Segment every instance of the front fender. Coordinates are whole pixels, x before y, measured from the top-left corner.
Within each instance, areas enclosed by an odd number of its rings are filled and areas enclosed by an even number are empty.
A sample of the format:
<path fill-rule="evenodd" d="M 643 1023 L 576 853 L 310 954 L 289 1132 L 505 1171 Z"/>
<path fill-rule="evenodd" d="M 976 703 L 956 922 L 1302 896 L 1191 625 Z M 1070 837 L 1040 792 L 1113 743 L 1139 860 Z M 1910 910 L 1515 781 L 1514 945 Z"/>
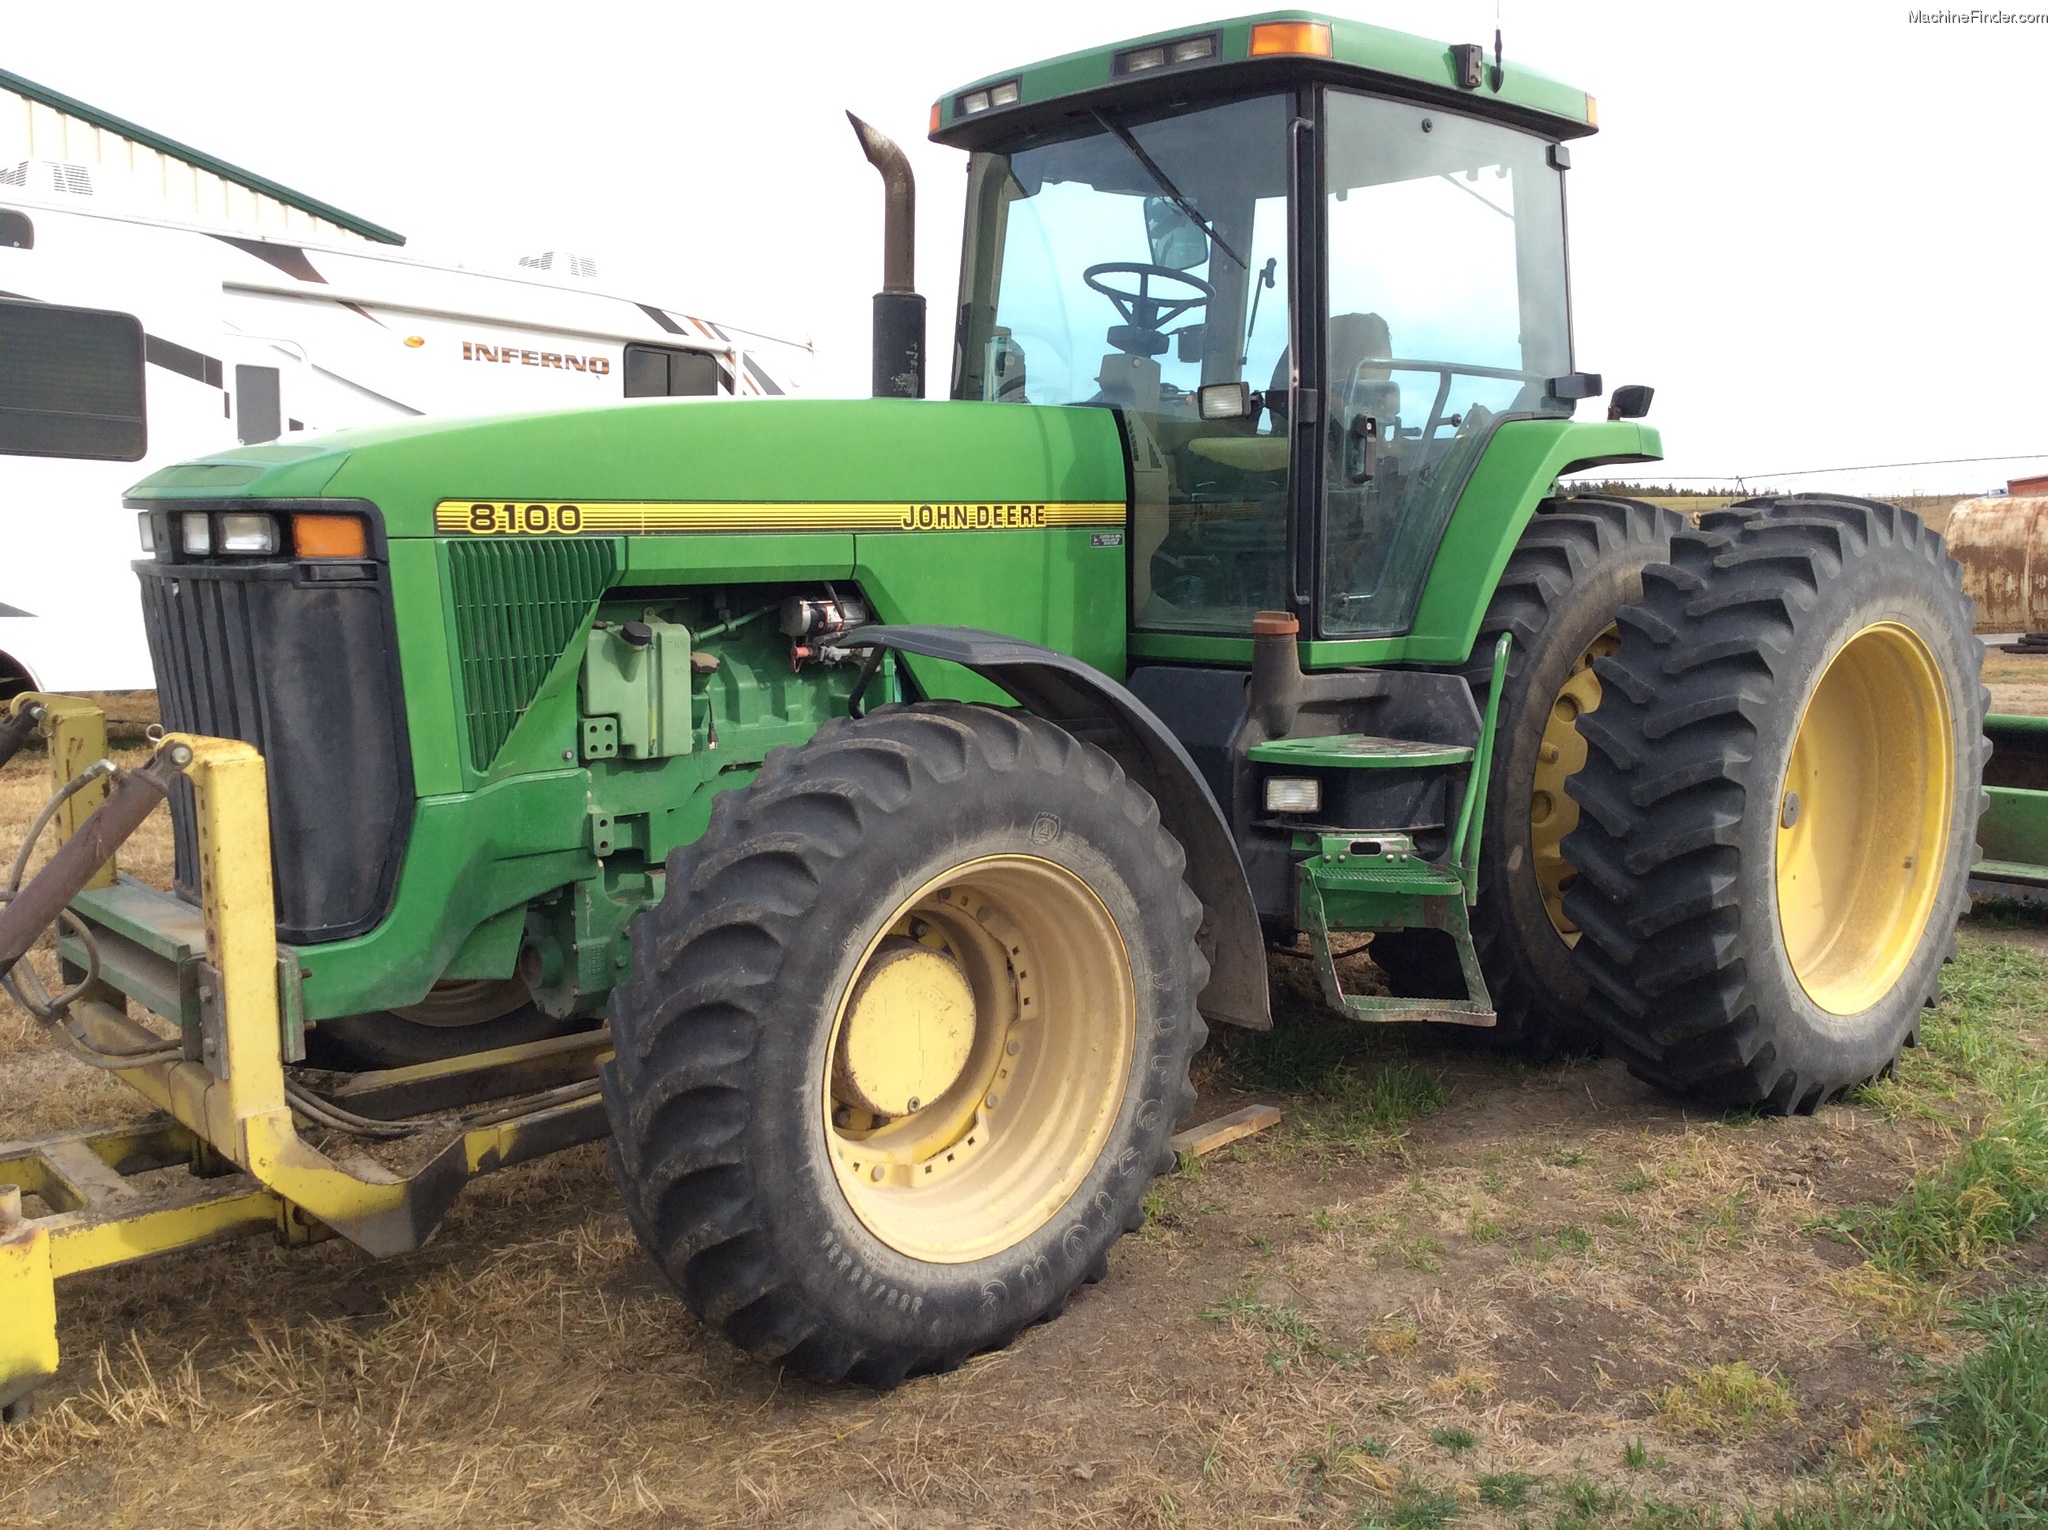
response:
<path fill-rule="evenodd" d="M 1027 711 L 1104 750 L 1156 799 L 1163 823 L 1187 853 L 1187 881 L 1203 905 L 1204 917 L 1198 939 L 1212 967 L 1197 1006 L 1208 1020 L 1264 1030 L 1272 1026 L 1263 936 L 1245 874 L 1226 819 L 1191 758 L 1156 715 L 1123 685 L 1081 661 L 1042 646 L 978 629 L 917 625 L 880 625 L 861 628 L 839 640 L 843 646 L 887 649 L 957 663 L 1004 691 Z"/>

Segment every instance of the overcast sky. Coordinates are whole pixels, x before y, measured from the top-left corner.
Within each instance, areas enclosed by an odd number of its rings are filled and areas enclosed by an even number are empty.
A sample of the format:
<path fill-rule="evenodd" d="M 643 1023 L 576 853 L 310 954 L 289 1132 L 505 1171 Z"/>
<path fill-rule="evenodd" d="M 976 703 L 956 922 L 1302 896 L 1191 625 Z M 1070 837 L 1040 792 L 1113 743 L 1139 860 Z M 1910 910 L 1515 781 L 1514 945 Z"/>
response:
<path fill-rule="evenodd" d="M 920 176 L 918 285 L 930 299 L 934 356 L 949 354 L 965 157 L 923 140 L 930 101 L 964 80 L 1037 58 L 1229 14 L 1223 6 L 1138 0 L 1032 0 L 1031 5 L 674 3 L 227 3 L 102 0 L 91 6 L 11 6 L 0 65 L 406 234 L 413 249 L 485 263 L 551 247 L 595 254 L 607 287 L 815 340 L 820 392 L 866 391 L 868 300 L 880 278 L 880 191 L 841 114 L 849 106 L 902 142 Z M 2048 25 L 1912 25 L 1907 4 L 1498 0 L 1510 68 L 1523 62 L 1596 94 L 1602 132 L 1575 146 L 1569 189 L 1578 363 L 1608 381 L 1653 383 L 1672 475 L 1722 475 L 2034 451 L 2039 458 L 1785 481 L 1884 492 L 1975 490 L 2048 465 L 2048 319 L 2041 93 Z M 1497 0 L 1333 5 L 1333 12 L 1450 41 L 1491 41 Z"/>

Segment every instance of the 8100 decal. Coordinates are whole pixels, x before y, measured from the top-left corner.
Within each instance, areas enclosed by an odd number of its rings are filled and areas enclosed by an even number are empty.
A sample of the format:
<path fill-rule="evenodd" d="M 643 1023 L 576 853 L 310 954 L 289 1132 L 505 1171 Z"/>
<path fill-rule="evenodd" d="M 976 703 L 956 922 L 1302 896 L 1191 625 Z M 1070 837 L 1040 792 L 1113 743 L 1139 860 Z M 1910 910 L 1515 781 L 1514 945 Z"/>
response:
<path fill-rule="evenodd" d="M 462 529 L 479 534 L 511 534 L 556 535 L 577 533 L 583 529 L 583 514 L 579 506 L 572 504 L 503 504 L 478 502 L 469 505 Z"/>

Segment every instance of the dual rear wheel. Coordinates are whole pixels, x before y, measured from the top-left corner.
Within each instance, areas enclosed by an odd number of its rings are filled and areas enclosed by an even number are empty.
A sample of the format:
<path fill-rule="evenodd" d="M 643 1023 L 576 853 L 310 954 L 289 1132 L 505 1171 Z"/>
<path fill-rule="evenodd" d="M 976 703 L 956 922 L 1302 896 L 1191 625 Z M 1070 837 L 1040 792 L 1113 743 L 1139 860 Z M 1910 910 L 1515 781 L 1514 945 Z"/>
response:
<path fill-rule="evenodd" d="M 1915 1035 L 1967 905 L 1984 758 L 1982 656 L 1957 566 L 1916 516 L 1887 504 L 1820 495 L 1749 501 L 1703 517 L 1699 530 L 1675 538 L 1670 564 L 1646 572 L 1644 601 L 1620 614 L 1618 651 L 1600 665 L 1608 700 L 1581 724 L 1591 748 L 1570 788 L 1582 811 L 1562 849 L 1579 874 L 1562 907 L 1585 932 L 1577 953 L 1610 1044 L 1641 1077 L 1714 1104 L 1804 1111 L 1888 1070 Z"/>
<path fill-rule="evenodd" d="M 1695 532 L 1669 512 L 1638 502 L 1583 496 L 1547 502 L 1511 558 L 1481 631 L 1516 635 L 1489 794 L 1474 939 L 1501 1018 L 1495 1040 L 1535 1056 L 1608 1045 L 1646 1080 L 1723 1105 L 1804 1110 L 1886 1070 L 1912 1036 L 1966 904 L 1983 757 L 1981 655 L 1957 567 L 1917 518 L 1892 506 L 1828 496 L 1786 496 L 1709 513 Z M 1395 992 L 1435 997 L 1461 991 L 1454 955 L 1433 931 L 1376 937 L 1372 949 Z"/>

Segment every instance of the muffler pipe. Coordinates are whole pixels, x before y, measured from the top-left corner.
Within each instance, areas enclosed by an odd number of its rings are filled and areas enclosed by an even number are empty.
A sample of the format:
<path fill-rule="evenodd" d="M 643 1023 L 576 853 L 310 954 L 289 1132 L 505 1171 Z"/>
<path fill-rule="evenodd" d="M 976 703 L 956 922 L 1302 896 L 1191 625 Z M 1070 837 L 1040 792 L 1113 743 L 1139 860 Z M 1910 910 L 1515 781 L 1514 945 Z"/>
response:
<path fill-rule="evenodd" d="M 925 300 L 914 289 L 915 188 L 912 170 L 904 153 L 891 139 L 850 112 L 846 113 L 860 141 L 865 156 L 883 178 L 885 193 L 883 290 L 874 296 L 871 392 L 874 397 L 922 398 L 925 390 Z"/>
<path fill-rule="evenodd" d="M 1252 618 L 1253 654 L 1248 697 L 1251 712 L 1269 739 L 1288 737 L 1303 701 L 1305 686 L 1298 653 L 1299 619 L 1289 612 L 1260 611 Z"/>

